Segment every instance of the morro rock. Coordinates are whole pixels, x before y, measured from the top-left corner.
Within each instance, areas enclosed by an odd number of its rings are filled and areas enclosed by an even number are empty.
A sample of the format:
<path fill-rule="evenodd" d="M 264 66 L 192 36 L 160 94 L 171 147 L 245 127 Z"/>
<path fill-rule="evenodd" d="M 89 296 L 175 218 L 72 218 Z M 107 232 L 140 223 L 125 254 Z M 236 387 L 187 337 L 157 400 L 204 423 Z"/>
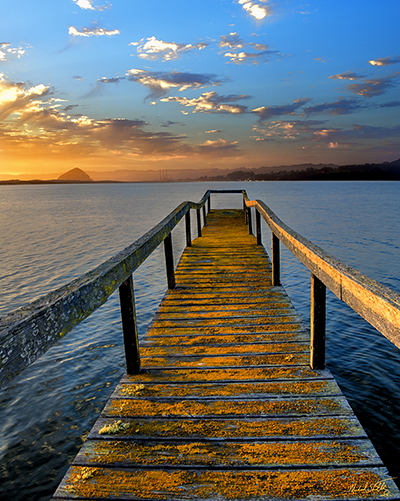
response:
<path fill-rule="evenodd" d="M 63 181 L 93 181 L 88 174 L 87 174 L 82 170 L 79 168 L 75 168 L 67 172 L 58 177 L 58 180 Z"/>

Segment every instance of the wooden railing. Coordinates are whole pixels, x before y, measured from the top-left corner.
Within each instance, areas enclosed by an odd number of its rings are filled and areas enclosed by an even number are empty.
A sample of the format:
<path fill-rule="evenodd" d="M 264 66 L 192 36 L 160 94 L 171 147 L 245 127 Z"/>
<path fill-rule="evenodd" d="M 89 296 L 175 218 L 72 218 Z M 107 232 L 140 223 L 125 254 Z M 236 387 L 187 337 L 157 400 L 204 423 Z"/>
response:
<path fill-rule="evenodd" d="M 344 264 L 285 225 L 261 200 L 249 201 L 245 190 L 208 190 L 199 203 L 185 202 L 181 204 L 156 226 L 128 247 L 93 270 L 66 285 L 0 319 L 0 387 L 4 387 L 75 326 L 99 308 L 118 287 L 119 291 L 127 368 L 127 374 L 136 374 L 140 369 L 140 364 L 132 273 L 153 253 L 160 243 L 164 242 L 166 268 L 168 288 L 172 290 L 175 286 L 174 265 L 171 232 L 185 216 L 186 245 L 191 246 L 191 228 L 190 209 L 196 210 L 197 220 L 197 235 L 201 236 L 201 212 L 203 212 L 203 225 L 210 208 L 210 193 L 235 193 L 243 195 L 243 207 L 249 227 L 249 233 L 253 233 L 252 208 L 255 208 L 255 232 L 257 243 L 261 245 L 261 216 L 272 230 L 272 285 L 280 285 L 280 241 L 311 271 L 311 351 L 310 366 L 315 369 L 325 368 L 325 305 L 326 287 L 349 305 L 400 349 L 400 295 Z"/>
<path fill-rule="evenodd" d="M 253 233 L 251 209 L 255 208 L 256 218 L 255 231 L 258 243 L 261 244 L 261 217 L 265 220 L 272 233 L 272 249 L 271 253 L 273 285 L 280 285 L 280 241 L 311 271 L 311 345 L 310 366 L 315 369 L 324 369 L 325 362 L 326 286 L 330 289 L 337 297 L 346 303 L 400 349 L 400 294 L 379 283 L 340 261 L 300 235 L 283 223 L 265 203 L 259 200 L 250 201 L 243 190 L 243 203 L 247 213 L 246 219 L 249 225 L 249 232 Z"/>

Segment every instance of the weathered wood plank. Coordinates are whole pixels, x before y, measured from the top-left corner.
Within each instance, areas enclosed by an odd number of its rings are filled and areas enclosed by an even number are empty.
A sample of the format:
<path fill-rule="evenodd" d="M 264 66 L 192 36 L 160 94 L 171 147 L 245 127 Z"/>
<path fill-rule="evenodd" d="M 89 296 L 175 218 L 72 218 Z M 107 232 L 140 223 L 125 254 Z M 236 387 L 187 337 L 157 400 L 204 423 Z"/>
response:
<path fill-rule="evenodd" d="M 221 444 L 214 442 L 195 442 L 163 443 L 149 440 L 141 441 L 137 439 L 133 441 L 107 440 L 90 440 L 85 443 L 74 461 L 74 464 L 93 466 L 139 467 L 154 466 L 186 467 L 229 468 L 300 468 L 313 466 L 326 467 L 332 466 L 339 467 L 351 465 L 352 467 L 365 466 L 384 466 L 369 440 L 299 441 L 295 444 L 291 441 L 245 442 L 240 443 L 225 441 Z"/>
<path fill-rule="evenodd" d="M 356 438 L 367 438 L 365 432 L 358 421 L 354 416 L 336 416 L 308 417 L 288 417 L 253 419 L 248 418 L 242 419 L 212 418 L 205 420 L 188 418 L 184 419 L 172 418 L 167 419 L 149 418 L 138 419 L 122 418 L 110 418 L 100 417 L 96 422 L 89 435 L 88 439 L 113 438 L 131 440 L 142 439 L 183 440 L 187 439 L 196 440 L 216 440 L 221 441 L 233 439 L 237 441 L 257 439 L 270 440 L 285 438 L 294 440 L 299 439 L 333 439 Z"/>
<path fill-rule="evenodd" d="M 103 416 L 108 417 L 191 417 L 203 418 L 214 417 L 235 417 L 239 416 L 246 417 L 309 416 L 324 415 L 331 416 L 338 415 L 343 416 L 353 414 L 345 397 L 304 397 L 302 398 L 273 398 L 266 400 L 240 400 L 225 398 L 220 401 L 206 399 L 196 402 L 190 399 L 168 400 L 163 401 L 158 399 L 111 399 L 104 408 Z"/>
<path fill-rule="evenodd" d="M 228 344 L 241 344 L 243 345 L 257 343 L 269 344 L 280 343 L 309 343 L 309 333 L 298 331 L 291 332 L 266 333 L 258 334 L 236 334 L 214 335 L 213 336 L 189 334 L 185 335 L 170 335 L 148 336 L 141 341 L 141 347 L 168 346 L 168 347 L 179 346 L 201 346 L 205 345 L 222 346 Z"/>
<path fill-rule="evenodd" d="M 183 398 L 188 399 L 215 398 L 220 399 L 226 397 L 234 397 L 239 399 L 246 398 L 262 398 L 284 396 L 298 396 L 303 395 L 322 396 L 341 395 L 341 392 L 335 381 L 329 380 L 269 382 L 224 383 L 180 384 L 153 383 L 147 384 L 122 384 L 118 385 L 111 398 L 126 398 L 130 397 L 137 398 Z"/>
<path fill-rule="evenodd" d="M 208 368 L 170 369 L 161 369 L 163 368 L 148 370 L 144 369 L 140 374 L 131 376 L 125 375 L 121 378 L 121 383 L 127 383 L 140 384 L 148 382 L 169 382 L 173 383 L 180 382 L 203 382 L 210 381 L 227 383 L 228 382 L 255 381 L 288 380 L 307 379 L 312 380 L 325 378 L 328 379 L 333 377 L 328 370 L 320 371 L 311 370 L 308 365 L 302 366 L 293 366 L 287 365 L 282 367 L 262 367 L 252 366 L 240 367 Z"/>
<path fill-rule="evenodd" d="M 321 500 L 346 499 L 352 500 L 381 499 L 391 500 L 398 499 L 398 492 L 393 480 L 389 478 L 386 468 L 348 468 L 311 470 L 233 471 L 207 471 L 152 469 L 139 470 L 126 468 L 120 469 L 72 466 L 56 493 L 55 499 L 102 499 L 147 500 L 172 499 L 178 501 L 194 500 L 223 501 L 241 500 L 252 501 L 285 499 L 308 500 L 317 499 Z"/>
<path fill-rule="evenodd" d="M 234 367 L 263 366 L 300 365 L 308 365 L 309 356 L 306 354 L 300 354 L 288 352 L 281 354 L 252 354 L 240 356 L 233 355 L 219 356 L 181 356 L 161 358 L 162 357 L 142 357 L 142 366 L 144 369 L 157 368 L 164 368 L 168 367 L 179 368 L 201 367 L 205 368 L 218 367 Z"/>
<path fill-rule="evenodd" d="M 255 344 L 233 344 L 215 345 L 209 346 L 205 345 L 201 346 L 158 346 L 143 348 L 141 350 L 142 357 L 178 357 L 196 355 L 212 356 L 217 355 L 249 354 L 278 353 L 309 352 L 309 347 L 308 343 L 275 343 L 263 344 L 259 343 Z"/>

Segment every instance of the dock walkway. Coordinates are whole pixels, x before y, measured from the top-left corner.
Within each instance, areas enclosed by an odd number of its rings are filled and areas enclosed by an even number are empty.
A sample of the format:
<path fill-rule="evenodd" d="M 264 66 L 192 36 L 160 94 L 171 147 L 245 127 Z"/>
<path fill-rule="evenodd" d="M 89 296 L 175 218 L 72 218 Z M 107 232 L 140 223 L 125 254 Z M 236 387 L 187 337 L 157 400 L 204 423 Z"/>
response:
<path fill-rule="evenodd" d="M 175 272 L 176 288 L 167 292 L 140 346 L 142 369 L 139 375 L 123 377 L 55 494 L 53 499 L 106 500 L 257 500 L 400 499 L 399 492 L 329 371 L 310 369 L 309 335 L 282 287 L 272 286 L 270 261 L 263 247 L 257 244 L 244 222 L 244 211 L 212 210 L 201 235 L 186 249 Z"/>

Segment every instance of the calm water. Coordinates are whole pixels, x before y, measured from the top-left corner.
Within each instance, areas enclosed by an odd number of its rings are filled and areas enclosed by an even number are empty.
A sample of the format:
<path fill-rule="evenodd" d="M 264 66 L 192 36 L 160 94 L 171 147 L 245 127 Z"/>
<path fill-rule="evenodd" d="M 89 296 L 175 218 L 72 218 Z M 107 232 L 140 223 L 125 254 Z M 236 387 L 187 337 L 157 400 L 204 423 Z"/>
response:
<path fill-rule="evenodd" d="M 208 183 L 30 186 L 0 186 L 0 316 L 64 284 L 99 264 L 138 238 L 184 200 L 198 201 L 207 189 L 245 188 L 250 198 L 263 199 L 287 225 L 332 254 L 400 293 L 400 183 L 382 182 L 260 182 L 256 183 Z M 50 498 L 124 371 L 124 363 L 118 297 L 114 294 L 107 303 L 18 377 L 9 388 L 0 393 L 0 499 L 10 501 L 26 500 L 43 501 Z M 331 294 L 328 294 L 328 335 L 327 358 L 329 366 L 392 475 L 400 479 L 400 351 Z M 140 336 L 144 332 L 166 288 L 162 245 L 134 275 Z M 309 318 L 309 272 L 284 248 L 282 254 L 282 281 L 296 308 L 306 322 Z M 213 195 L 212 207 L 241 207 L 241 196 Z M 181 224 L 173 233 L 174 250 L 176 262 L 184 246 L 184 228 Z M 269 249 L 270 233 L 263 227 L 264 246 Z"/>

